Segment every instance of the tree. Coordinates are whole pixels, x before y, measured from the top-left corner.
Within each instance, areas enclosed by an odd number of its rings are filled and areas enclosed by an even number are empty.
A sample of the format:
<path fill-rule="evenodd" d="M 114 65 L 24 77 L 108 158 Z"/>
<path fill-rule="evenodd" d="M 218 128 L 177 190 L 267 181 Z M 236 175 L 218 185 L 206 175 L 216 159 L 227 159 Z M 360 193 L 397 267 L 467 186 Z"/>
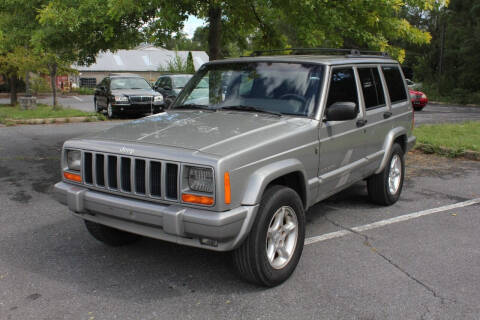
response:
<path fill-rule="evenodd" d="M 192 54 L 189 50 L 186 63 L 186 71 L 191 74 L 195 73 L 195 70 L 194 63 Z"/>
<path fill-rule="evenodd" d="M 0 73 L 4 75 L 9 81 L 10 87 L 10 105 L 16 105 L 17 101 L 17 90 L 16 85 L 19 78 L 24 78 L 29 71 L 33 71 L 40 65 L 34 54 L 31 51 L 31 34 L 38 26 L 38 22 L 36 18 L 38 11 L 47 0 L 0 0 L 0 32 L 1 36 L 0 47 Z"/>

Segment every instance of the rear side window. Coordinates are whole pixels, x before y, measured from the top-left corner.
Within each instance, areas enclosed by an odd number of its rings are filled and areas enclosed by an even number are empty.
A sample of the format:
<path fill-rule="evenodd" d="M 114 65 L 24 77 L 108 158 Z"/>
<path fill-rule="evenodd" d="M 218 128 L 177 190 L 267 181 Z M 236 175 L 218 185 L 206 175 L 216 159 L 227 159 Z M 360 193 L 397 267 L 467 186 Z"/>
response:
<path fill-rule="evenodd" d="M 377 68 L 359 68 L 358 71 L 361 83 L 365 104 L 366 109 L 381 107 L 385 105 L 385 101 L 383 88 L 380 79 L 379 73 Z"/>
<path fill-rule="evenodd" d="M 399 68 L 394 66 L 383 66 L 382 69 L 385 79 L 390 97 L 392 103 L 403 101 L 407 99 L 406 92 L 403 79 L 400 72 Z"/>
<path fill-rule="evenodd" d="M 354 102 L 358 107 L 358 99 L 354 73 L 352 68 L 340 68 L 332 70 L 332 75 L 331 79 L 327 103 L 327 108 L 336 102 Z"/>

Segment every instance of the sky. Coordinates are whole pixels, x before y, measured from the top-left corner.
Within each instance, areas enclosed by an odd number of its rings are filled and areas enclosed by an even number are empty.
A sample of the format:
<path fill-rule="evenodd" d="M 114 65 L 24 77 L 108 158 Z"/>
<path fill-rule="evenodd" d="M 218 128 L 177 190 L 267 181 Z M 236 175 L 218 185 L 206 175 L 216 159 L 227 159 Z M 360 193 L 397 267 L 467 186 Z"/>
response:
<path fill-rule="evenodd" d="M 197 18 L 198 17 L 193 16 L 189 16 L 186 22 L 185 22 L 183 31 L 186 33 L 188 38 L 192 38 L 197 27 L 204 25 L 205 21 L 205 20 Z"/>

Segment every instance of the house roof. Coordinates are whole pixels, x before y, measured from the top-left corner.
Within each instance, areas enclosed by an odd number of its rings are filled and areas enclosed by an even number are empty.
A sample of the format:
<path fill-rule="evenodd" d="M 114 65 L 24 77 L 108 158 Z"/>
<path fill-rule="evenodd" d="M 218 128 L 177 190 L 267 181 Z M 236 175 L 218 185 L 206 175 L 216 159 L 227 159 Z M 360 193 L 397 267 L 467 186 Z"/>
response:
<path fill-rule="evenodd" d="M 177 52 L 153 46 L 143 46 L 130 50 L 119 50 L 115 52 L 111 52 L 109 51 L 100 53 L 96 58 L 96 63 L 89 66 L 82 66 L 76 65 L 72 67 L 82 72 L 91 71 L 103 71 L 112 72 L 119 71 L 123 72 L 158 71 L 159 68 L 166 67 L 168 63 L 174 59 L 175 59 L 176 54 L 186 61 L 189 51 L 177 51 Z M 209 61 L 208 55 L 203 51 L 190 51 L 192 54 L 195 70 L 197 70 L 200 66 Z"/>

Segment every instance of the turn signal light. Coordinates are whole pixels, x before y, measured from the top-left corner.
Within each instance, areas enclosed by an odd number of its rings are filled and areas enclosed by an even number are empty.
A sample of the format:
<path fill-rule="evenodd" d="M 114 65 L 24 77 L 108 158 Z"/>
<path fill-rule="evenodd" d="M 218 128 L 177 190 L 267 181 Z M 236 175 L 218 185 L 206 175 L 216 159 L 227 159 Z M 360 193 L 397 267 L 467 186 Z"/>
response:
<path fill-rule="evenodd" d="M 184 202 L 197 204 L 208 205 L 213 205 L 214 201 L 215 200 L 211 197 L 205 196 L 200 196 L 189 194 L 182 194 L 182 199 Z"/>
<path fill-rule="evenodd" d="M 224 175 L 224 184 L 225 200 L 225 204 L 230 204 L 231 202 L 231 192 L 230 181 L 229 172 L 225 172 Z"/>
<path fill-rule="evenodd" d="M 80 175 L 67 172 L 64 172 L 64 177 L 69 180 L 70 180 L 77 182 L 82 182 L 82 177 Z"/>

